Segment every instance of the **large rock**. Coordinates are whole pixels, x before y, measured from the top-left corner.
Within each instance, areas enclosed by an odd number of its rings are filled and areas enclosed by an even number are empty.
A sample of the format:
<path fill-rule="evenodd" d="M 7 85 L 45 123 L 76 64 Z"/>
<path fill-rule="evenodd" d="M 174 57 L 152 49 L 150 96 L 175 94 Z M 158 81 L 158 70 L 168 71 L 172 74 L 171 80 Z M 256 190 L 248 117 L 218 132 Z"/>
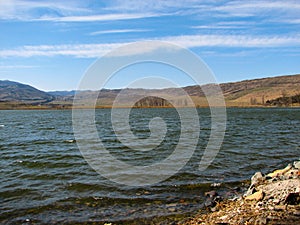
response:
<path fill-rule="evenodd" d="M 251 181 L 251 185 L 255 186 L 260 183 L 264 181 L 265 181 L 265 177 L 263 176 L 261 172 L 257 172 L 252 176 Z"/>
<path fill-rule="evenodd" d="M 300 161 L 295 161 L 294 163 L 294 167 L 299 170 L 300 170 Z"/>
<path fill-rule="evenodd" d="M 250 195 L 245 198 L 246 201 L 254 201 L 252 200 L 256 201 L 259 201 L 263 199 L 265 194 L 262 190 L 260 190 L 254 193 L 255 194 Z"/>
<path fill-rule="evenodd" d="M 289 165 L 283 169 L 279 170 L 275 170 L 274 172 L 267 174 L 267 177 L 269 177 L 273 178 L 284 174 L 290 170 L 291 168 L 292 170 L 292 166 L 291 164 L 287 164 Z"/>

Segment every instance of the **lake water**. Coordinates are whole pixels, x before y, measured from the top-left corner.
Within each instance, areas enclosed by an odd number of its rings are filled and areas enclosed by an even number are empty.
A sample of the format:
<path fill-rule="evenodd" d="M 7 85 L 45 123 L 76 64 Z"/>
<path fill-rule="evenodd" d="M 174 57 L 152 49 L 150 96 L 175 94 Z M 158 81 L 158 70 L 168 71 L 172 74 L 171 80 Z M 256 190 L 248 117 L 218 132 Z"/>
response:
<path fill-rule="evenodd" d="M 173 215 L 181 215 L 193 212 L 202 207 L 205 200 L 204 192 L 214 189 L 222 193 L 241 185 L 257 171 L 267 172 L 274 169 L 282 167 L 300 157 L 300 108 L 263 108 L 237 109 L 227 109 L 227 128 L 223 144 L 216 158 L 206 171 L 198 171 L 199 162 L 207 143 L 210 132 L 210 116 L 209 109 L 198 109 L 201 127 L 200 138 L 194 155 L 184 168 L 168 179 L 155 185 L 143 187 L 133 187 L 117 185 L 98 174 L 90 167 L 81 154 L 76 143 L 69 141 L 74 139 L 72 124 L 72 111 L 0 111 L 0 174 L 0 224 L 36 224 L 67 223 L 111 222 L 145 224 L 155 221 L 163 221 Z M 166 137 L 160 146 L 154 151 L 138 153 L 129 149 L 117 140 L 109 122 L 110 110 L 106 109 L 98 109 L 96 113 L 96 121 L 99 134 L 107 148 L 118 158 L 134 164 L 149 164 L 167 157 L 172 151 L 178 142 L 180 134 L 180 121 L 178 115 L 174 109 L 133 109 L 131 116 L 131 128 L 136 135 L 141 138 L 146 138 L 150 135 L 149 128 L 147 124 L 152 117 L 161 116 L 166 122 L 168 129 Z"/>

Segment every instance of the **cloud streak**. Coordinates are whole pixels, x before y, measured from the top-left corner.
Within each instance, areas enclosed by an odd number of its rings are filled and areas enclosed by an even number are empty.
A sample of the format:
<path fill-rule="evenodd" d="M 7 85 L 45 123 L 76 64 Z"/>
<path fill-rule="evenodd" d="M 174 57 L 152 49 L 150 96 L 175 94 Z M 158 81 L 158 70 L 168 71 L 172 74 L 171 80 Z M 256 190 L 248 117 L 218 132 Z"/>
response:
<path fill-rule="evenodd" d="M 146 18 L 159 16 L 163 15 L 159 13 L 148 12 L 142 13 L 138 12 L 134 13 L 133 12 L 127 13 L 121 12 L 116 10 L 115 12 L 107 12 L 102 10 L 102 14 L 96 11 L 89 8 L 80 1 L 69 1 L 65 2 L 61 1 L 40 1 L 18 0 L 0 0 L 0 19 L 5 20 L 35 21 L 66 22 L 84 22 L 105 21 L 124 20 Z"/>
<path fill-rule="evenodd" d="M 0 65 L 0 70 L 4 70 L 19 69 L 28 69 L 37 68 L 40 66 L 25 65 Z"/>
<path fill-rule="evenodd" d="M 147 32 L 151 30 L 148 29 L 116 29 L 112 30 L 104 30 L 92 32 L 91 31 L 90 35 L 108 34 L 113 34 L 128 33 L 144 32 Z"/>
<path fill-rule="evenodd" d="M 19 0 L 0 0 L 0 19 L 7 20 L 13 20 L 30 21 L 45 16 L 49 16 L 54 14 L 57 15 L 67 15 L 74 14 L 91 13 L 88 9 L 83 7 L 78 1 L 70 1 L 66 2 L 54 0 L 52 1 L 41 1 Z M 39 10 L 44 10 L 43 13 L 37 11 Z"/>
<path fill-rule="evenodd" d="M 187 48 L 208 47 L 222 47 L 229 48 L 233 47 L 242 48 L 252 48 L 289 47 L 300 46 L 300 36 L 258 36 L 236 35 L 187 35 L 183 36 L 173 36 L 162 38 L 156 38 L 155 40 L 167 41 Z M 39 45 L 35 46 L 31 45 L 12 49 L 2 50 L 0 52 L 0 57 L 4 58 L 9 57 L 26 57 L 43 56 L 45 57 L 62 56 L 84 58 L 95 58 L 100 57 L 114 49 L 129 43 L 125 43 L 120 43 L 87 44 L 71 45 Z M 151 51 L 156 47 L 145 47 L 145 49 L 141 49 L 132 54 L 142 54 Z"/>
<path fill-rule="evenodd" d="M 128 13 L 124 14 L 111 14 L 95 15 L 75 16 L 54 17 L 45 17 L 33 20 L 36 21 L 43 21 L 62 22 L 87 22 L 106 21 L 107 21 L 128 20 L 146 18 L 162 16 L 161 14 L 156 14 L 150 13 L 146 14 L 142 14 L 136 13 L 138 14 L 130 14 Z"/>
<path fill-rule="evenodd" d="M 42 1 L 22 0 L 0 0 L 0 19 L 5 20 L 36 21 L 44 22 L 45 21 L 56 23 L 73 23 L 94 22 L 107 21 L 130 20 L 136 20 L 144 18 L 167 16 L 190 16 L 197 19 L 203 17 L 228 18 L 233 18 L 240 19 L 246 17 L 257 17 L 257 23 L 262 24 L 275 18 L 278 22 L 293 21 L 289 23 L 299 24 L 300 16 L 299 12 L 300 8 L 300 2 L 297 0 L 287 0 L 283 1 L 275 0 L 254 0 L 250 1 L 238 0 L 226 0 L 222 1 L 210 0 L 174 0 L 152 1 L 129 0 L 93 1 L 83 1 L 75 0 L 71 1 L 47 0 Z M 234 29 L 236 27 L 224 26 L 220 29 Z M 198 28 L 205 29 L 207 24 L 200 24 Z M 215 30 L 220 28 L 210 26 Z M 97 5 L 92 7 L 90 3 Z M 250 23 L 247 27 L 252 27 Z"/>
<path fill-rule="evenodd" d="M 265 36 L 231 35 L 186 35 L 182 36 L 168 37 L 164 38 L 165 41 L 169 41 L 183 46 L 188 48 L 199 47 L 207 47 L 211 46 L 220 47 L 242 47 L 246 48 L 253 47 L 274 47 L 291 46 L 300 45 L 300 41 L 299 36 L 292 36 L 294 37 L 286 36 L 287 37 L 281 36 Z"/>

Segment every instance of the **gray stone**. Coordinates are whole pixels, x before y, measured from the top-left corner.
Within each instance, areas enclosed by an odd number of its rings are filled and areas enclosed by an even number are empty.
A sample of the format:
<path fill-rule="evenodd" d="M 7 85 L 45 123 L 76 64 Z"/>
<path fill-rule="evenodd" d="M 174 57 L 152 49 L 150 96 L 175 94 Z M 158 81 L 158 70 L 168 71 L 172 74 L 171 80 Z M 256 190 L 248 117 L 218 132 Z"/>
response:
<path fill-rule="evenodd" d="M 294 167 L 297 169 L 300 169 L 300 161 L 295 161 L 294 163 Z"/>
<path fill-rule="evenodd" d="M 261 172 L 257 172 L 252 176 L 251 181 L 251 186 L 255 186 L 260 183 L 264 181 L 265 179 Z"/>

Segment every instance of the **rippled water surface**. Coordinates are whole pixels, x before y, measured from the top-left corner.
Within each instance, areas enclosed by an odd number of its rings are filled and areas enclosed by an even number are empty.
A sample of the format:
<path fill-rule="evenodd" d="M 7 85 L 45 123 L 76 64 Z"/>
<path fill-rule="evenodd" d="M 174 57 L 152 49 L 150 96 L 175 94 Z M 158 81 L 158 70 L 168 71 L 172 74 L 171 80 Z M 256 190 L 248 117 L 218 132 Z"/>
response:
<path fill-rule="evenodd" d="M 227 191 L 236 186 L 240 185 L 242 181 L 249 179 L 253 173 L 259 170 L 266 172 L 279 167 L 299 158 L 300 154 L 300 109 L 293 108 L 289 109 L 271 108 L 263 109 L 257 108 L 253 109 L 227 109 L 227 129 L 222 147 L 216 158 L 206 171 L 199 171 L 198 166 L 210 133 L 210 109 L 198 109 L 201 129 L 199 142 L 193 157 L 185 167 L 167 180 L 151 186 L 137 188 L 117 185 L 104 178 L 92 169 L 82 156 L 75 142 L 72 127 L 72 111 L 0 111 L 0 151 L 1 155 L 0 172 L 0 223 L 5 224 L 32 224 L 108 222 L 147 223 L 172 215 L 179 215 L 192 212 L 200 208 L 205 200 L 204 192 L 213 189 L 212 184 L 222 183 L 217 187 L 218 191 Z M 110 109 L 98 109 L 96 113 L 96 121 L 98 132 L 106 148 L 118 159 L 134 165 L 149 165 L 165 158 L 171 154 L 178 142 L 180 135 L 180 118 L 174 109 L 133 109 L 130 118 L 132 131 L 138 137 L 145 140 L 145 146 L 152 145 L 146 141 L 150 134 L 148 122 L 153 118 L 158 116 L 164 119 L 167 126 L 167 134 L 162 143 L 154 151 L 133 151 L 125 146 L 116 138 L 110 123 Z"/>

